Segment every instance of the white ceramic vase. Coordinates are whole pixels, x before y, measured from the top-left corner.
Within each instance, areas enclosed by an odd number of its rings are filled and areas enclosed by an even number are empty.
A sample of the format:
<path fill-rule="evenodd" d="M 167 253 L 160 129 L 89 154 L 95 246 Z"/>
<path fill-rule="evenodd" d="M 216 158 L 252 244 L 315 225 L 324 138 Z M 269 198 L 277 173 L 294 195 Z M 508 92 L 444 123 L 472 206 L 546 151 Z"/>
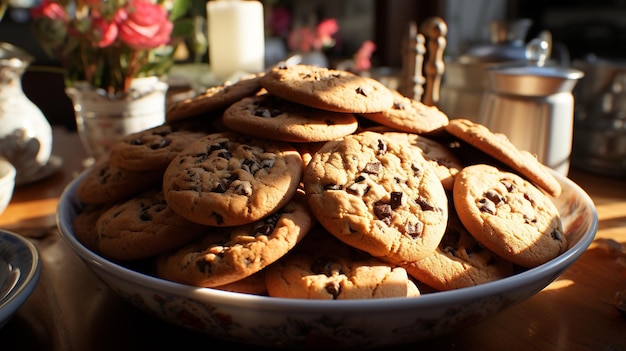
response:
<path fill-rule="evenodd" d="M 25 94 L 22 88 L 22 76 L 25 70 L 33 60 L 32 56 L 21 49 L 3 41 L 0 45 L 0 157 L 9 160 L 16 169 L 18 182 L 22 179 L 30 179 L 42 169 L 50 159 L 52 148 L 52 131 L 50 123 L 42 112 Z"/>
<path fill-rule="evenodd" d="M 111 146 L 123 136 L 157 126 L 165 122 L 166 93 L 169 85 L 157 77 L 134 78 L 129 93 L 120 97 L 107 96 L 102 89 L 96 89 L 86 82 L 77 82 L 72 86 L 66 88 L 66 93 L 72 101 L 74 108 L 77 128 L 82 144 L 91 160 L 96 161 L 107 155 Z"/>

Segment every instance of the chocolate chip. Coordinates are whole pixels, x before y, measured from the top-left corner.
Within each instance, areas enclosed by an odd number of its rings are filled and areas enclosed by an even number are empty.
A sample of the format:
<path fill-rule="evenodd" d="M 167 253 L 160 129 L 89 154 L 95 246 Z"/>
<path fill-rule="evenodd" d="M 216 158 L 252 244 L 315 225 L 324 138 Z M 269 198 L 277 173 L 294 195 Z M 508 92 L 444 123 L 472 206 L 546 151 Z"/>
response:
<path fill-rule="evenodd" d="M 222 215 L 218 213 L 214 212 L 213 211 L 212 215 L 215 219 L 215 221 L 217 224 L 218 225 L 222 225 L 224 224 L 224 220 Z"/>
<path fill-rule="evenodd" d="M 383 166 L 382 166 L 381 162 L 370 162 L 372 163 L 367 163 L 363 169 L 363 172 L 369 174 L 377 174 L 381 171 Z"/>
<path fill-rule="evenodd" d="M 508 192 L 512 192 L 513 191 L 515 187 L 514 187 L 513 183 L 508 180 L 504 179 L 503 179 L 499 182 L 504 185 Z"/>
<path fill-rule="evenodd" d="M 424 226 L 422 222 L 417 221 L 416 223 L 407 223 L 405 226 L 405 233 L 413 238 L 415 238 L 420 237 L 423 232 Z"/>
<path fill-rule="evenodd" d="M 392 215 L 393 213 L 392 208 L 389 204 L 385 203 L 382 201 L 377 201 L 374 205 L 373 210 L 374 208 L 374 213 L 376 217 L 382 220 L 389 219 Z"/>
<path fill-rule="evenodd" d="M 204 260 L 197 260 L 196 263 L 196 268 L 202 273 L 206 274 L 210 274 L 212 271 L 212 266 L 211 262 Z"/>
<path fill-rule="evenodd" d="M 333 275 L 342 272 L 334 267 L 335 263 L 332 259 L 327 256 L 320 256 L 315 259 L 310 268 L 312 273 L 317 274 L 323 274 L 328 277 L 334 276 Z"/>
<path fill-rule="evenodd" d="M 243 181 L 237 180 L 232 183 L 232 186 L 235 194 L 247 196 L 251 196 L 253 192 L 252 185 L 249 181 Z"/>
<path fill-rule="evenodd" d="M 334 282 L 330 282 L 326 284 L 325 289 L 327 292 L 333 296 L 333 299 L 337 299 L 339 295 L 341 292 L 341 287 L 339 283 L 340 282 L 335 281 Z"/>
<path fill-rule="evenodd" d="M 261 160 L 260 165 L 262 168 L 266 169 L 270 169 L 274 166 L 275 162 L 275 159 L 273 159 L 267 158 L 269 159 L 265 159 Z"/>
<path fill-rule="evenodd" d="M 130 146 L 131 145 L 143 145 L 143 141 L 139 138 L 135 138 L 129 141 Z"/>
<path fill-rule="evenodd" d="M 254 115 L 259 117 L 270 118 L 275 117 L 283 113 L 282 112 L 281 110 L 265 107 L 260 107 L 254 110 Z"/>
<path fill-rule="evenodd" d="M 433 211 L 437 210 L 434 206 L 429 203 L 428 202 L 424 197 L 420 196 L 417 196 L 419 197 L 415 199 L 415 201 L 420 207 L 422 211 Z"/>
<path fill-rule="evenodd" d="M 402 192 L 391 192 L 390 195 L 390 205 L 392 209 L 396 209 L 398 207 L 402 204 L 402 200 L 403 194 Z"/>
<path fill-rule="evenodd" d="M 264 236 L 270 235 L 273 231 L 279 218 L 280 218 L 280 213 L 279 215 L 278 213 L 271 216 L 270 216 L 261 222 L 256 225 L 253 231 L 253 235 L 255 236 L 262 235 L 266 235 Z"/>
<path fill-rule="evenodd" d="M 382 155 L 386 154 L 387 150 L 387 145 L 383 140 L 379 139 L 378 138 L 378 142 L 377 146 L 378 150 L 377 155 Z"/>
<path fill-rule="evenodd" d="M 346 191 L 348 191 L 348 192 L 362 197 L 363 196 L 369 192 L 370 188 L 370 186 L 366 183 L 358 183 L 356 182 L 346 187 Z"/>
<path fill-rule="evenodd" d="M 490 200 L 484 198 L 480 200 L 479 201 L 479 205 L 480 203 L 479 209 L 481 212 L 485 212 L 494 215 L 496 214 L 496 207 L 494 203 Z"/>
<path fill-rule="evenodd" d="M 226 185 L 224 183 L 220 182 L 216 185 L 216 186 L 211 189 L 212 192 L 217 193 L 225 193 L 227 189 Z"/>
<path fill-rule="evenodd" d="M 166 139 L 161 139 L 158 143 L 154 143 L 150 145 L 150 149 L 155 150 L 159 149 L 164 148 L 170 145 L 170 141 Z"/>
<path fill-rule="evenodd" d="M 208 152 L 210 153 L 217 150 L 227 150 L 228 148 L 228 141 L 221 141 L 221 142 L 210 145 L 209 148 Z"/>
<path fill-rule="evenodd" d="M 248 159 L 246 159 L 241 163 L 241 168 L 247 172 L 253 175 L 260 169 L 260 166 L 256 161 Z"/>
<path fill-rule="evenodd" d="M 526 214 L 524 214 L 523 217 L 525 224 L 530 224 L 537 223 L 537 219 Z"/>
<path fill-rule="evenodd" d="M 491 200 L 496 206 L 500 204 L 501 203 L 506 203 L 506 198 L 501 195 L 495 191 L 493 190 L 488 190 L 484 195 L 487 199 Z"/>
<path fill-rule="evenodd" d="M 405 105 L 404 101 L 399 100 L 395 100 L 393 104 L 393 109 L 398 110 L 405 110 L 406 108 L 406 103 Z"/>
<path fill-rule="evenodd" d="M 530 202 L 533 207 L 535 206 L 535 202 L 533 198 L 531 198 L 531 197 L 528 193 L 524 193 L 524 199 L 525 199 Z"/>
<path fill-rule="evenodd" d="M 139 218 L 141 221 L 145 221 L 148 222 L 152 220 L 153 219 L 151 215 L 146 211 L 142 211 L 139 216 Z"/>
<path fill-rule="evenodd" d="M 235 173 L 231 174 L 227 177 L 223 178 L 215 184 L 211 190 L 212 192 L 219 193 L 225 193 L 233 182 L 239 178 L 238 177 Z"/>
<path fill-rule="evenodd" d="M 414 176 L 419 178 L 422 177 L 424 171 L 420 165 L 412 164 L 411 167 Z"/>
<path fill-rule="evenodd" d="M 326 190 L 340 190 L 343 188 L 339 185 L 335 184 L 326 184 L 328 185 L 324 185 L 323 189 Z"/>
<path fill-rule="evenodd" d="M 232 158 L 232 154 L 227 150 L 223 150 L 217 154 L 217 157 L 223 158 L 227 160 L 230 160 Z"/>
<path fill-rule="evenodd" d="M 363 96 L 367 97 L 368 95 L 364 88 L 363 88 L 360 86 L 356 88 L 356 93 Z"/>
<path fill-rule="evenodd" d="M 205 161 L 208 157 L 208 154 L 206 153 L 198 153 L 193 155 L 193 158 L 195 158 L 197 163 L 201 163 Z M 181 164 L 183 160 L 181 157 Z"/>
<path fill-rule="evenodd" d="M 562 243 L 563 239 L 563 233 L 558 229 L 554 229 L 556 230 L 552 231 L 551 235 L 554 240 L 561 241 Z"/>

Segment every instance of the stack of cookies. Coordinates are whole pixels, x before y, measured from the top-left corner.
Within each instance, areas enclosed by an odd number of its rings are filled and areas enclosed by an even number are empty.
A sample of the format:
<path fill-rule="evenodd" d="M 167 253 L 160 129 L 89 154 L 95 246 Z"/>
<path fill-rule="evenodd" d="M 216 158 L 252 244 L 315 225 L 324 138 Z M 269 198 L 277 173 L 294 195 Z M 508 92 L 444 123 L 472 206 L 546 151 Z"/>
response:
<path fill-rule="evenodd" d="M 352 299 L 417 296 L 426 292 L 464 288 L 496 280 L 542 264 L 561 254 L 568 247 L 559 215 L 550 198 L 560 195 L 561 185 L 534 156 L 513 146 L 506 137 L 468 120 L 450 119 L 438 109 L 405 97 L 370 78 L 358 76 L 348 72 L 303 65 L 282 66 L 207 90 L 201 95 L 169 105 L 165 124 L 125 137 L 113 146 L 109 155 L 84 173 L 76 191 L 82 207 L 74 222 L 75 235 L 86 247 L 107 258 L 165 279 L 189 285 L 277 297 L 317 299 Z"/>

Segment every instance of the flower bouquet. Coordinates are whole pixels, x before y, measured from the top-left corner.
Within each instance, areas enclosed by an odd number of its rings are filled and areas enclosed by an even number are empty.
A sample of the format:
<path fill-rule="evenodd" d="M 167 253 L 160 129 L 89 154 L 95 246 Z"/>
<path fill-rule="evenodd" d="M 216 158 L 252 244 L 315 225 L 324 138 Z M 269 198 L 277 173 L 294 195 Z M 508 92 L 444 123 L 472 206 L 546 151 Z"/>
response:
<path fill-rule="evenodd" d="M 193 32 L 193 19 L 182 16 L 187 13 L 191 0 L 42 0 L 41 5 L 32 9 L 33 26 L 35 34 L 43 48 L 51 55 L 56 57 L 64 70 L 66 93 L 73 102 L 77 129 L 91 162 L 105 156 L 113 144 L 123 136 L 161 124 L 165 121 L 166 93 L 169 85 L 162 79 L 173 64 L 176 46 Z"/>
<path fill-rule="evenodd" d="M 193 32 L 193 19 L 184 17 L 190 5 L 190 0 L 43 0 L 41 4 L 31 10 L 35 36 L 45 51 L 50 55 L 57 58 L 65 71 L 66 86 L 71 87 L 77 82 L 86 82 L 95 88 L 99 88 L 111 95 L 119 95 L 127 92 L 134 78 L 152 76 L 161 76 L 167 72 L 173 64 L 173 54 L 178 43 L 182 42 L 187 35 Z"/>

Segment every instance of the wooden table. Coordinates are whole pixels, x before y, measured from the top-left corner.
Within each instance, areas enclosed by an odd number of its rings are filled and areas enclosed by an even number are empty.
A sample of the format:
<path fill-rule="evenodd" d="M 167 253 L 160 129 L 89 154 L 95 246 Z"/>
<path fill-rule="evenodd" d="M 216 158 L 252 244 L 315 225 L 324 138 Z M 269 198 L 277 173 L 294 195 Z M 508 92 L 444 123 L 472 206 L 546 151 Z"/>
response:
<path fill-rule="evenodd" d="M 10 206 L 0 217 L 1 227 L 31 238 L 40 250 L 43 266 L 41 278 L 35 291 L 6 326 L 0 330 L 0 350 L 164 350 L 211 349 L 243 347 L 232 343 L 213 339 L 158 320 L 121 299 L 95 277 L 69 248 L 57 231 L 55 221 L 56 206 L 63 187 L 82 169 L 84 155 L 76 134 L 55 128 L 53 153 L 64 159 L 63 169 L 51 177 L 16 189 Z M 569 176 L 590 194 L 598 208 L 599 228 L 595 241 L 576 263 L 558 279 L 535 296 L 475 326 L 431 340 L 399 347 L 397 349 L 457 350 L 626 350 L 626 318 L 618 312 L 614 299 L 617 292 L 626 290 L 626 256 L 623 251 L 610 248 L 609 239 L 626 247 L 626 179 L 605 178 L 573 170 Z"/>

